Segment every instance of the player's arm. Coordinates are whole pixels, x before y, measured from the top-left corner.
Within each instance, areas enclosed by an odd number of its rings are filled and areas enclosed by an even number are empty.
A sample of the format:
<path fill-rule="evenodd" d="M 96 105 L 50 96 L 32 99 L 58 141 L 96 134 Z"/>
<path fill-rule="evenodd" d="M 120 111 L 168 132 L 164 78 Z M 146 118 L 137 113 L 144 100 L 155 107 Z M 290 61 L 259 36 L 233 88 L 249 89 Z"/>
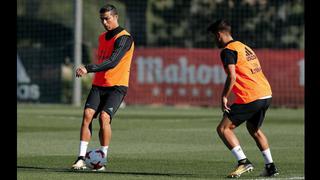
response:
<path fill-rule="evenodd" d="M 222 108 L 223 111 L 229 111 L 230 109 L 227 104 L 228 100 L 227 98 L 228 98 L 236 81 L 236 77 L 235 66 L 234 64 L 228 64 L 226 68 L 227 76 L 221 98 Z"/>
<path fill-rule="evenodd" d="M 94 72 L 105 71 L 113 68 L 119 63 L 121 59 L 130 48 L 132 44 L 133 41 L 131 36 L 125 35 L 124 35 L 116 39 L 114 46 L 114 49 L 110 57 L 100 64 L 89 64 L 84 66 L 88 73 Z"/>
<path fill-rule="evenodd" d="M 223 91 L 221 97 L 221 105 L 222 111 L 229 111 L 230 109 L 227 104 L 228 102 L 228 98 L 236 81 L 236 76 L 235 65 L 237 61 L 237 53 L 238 52 L 227 49 L 224 49 L 221 53 L 221 59 L 226 72 L 227 76 L 224 86 Z"/>

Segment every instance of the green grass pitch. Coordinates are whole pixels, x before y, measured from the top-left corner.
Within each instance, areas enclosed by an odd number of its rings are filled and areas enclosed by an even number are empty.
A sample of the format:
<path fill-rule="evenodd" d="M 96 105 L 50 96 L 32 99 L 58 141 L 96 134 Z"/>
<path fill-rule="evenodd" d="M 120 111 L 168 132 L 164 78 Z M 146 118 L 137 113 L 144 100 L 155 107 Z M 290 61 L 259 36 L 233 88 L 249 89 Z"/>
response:
<path fill-rule="evenodd" d="M 124 109 L 119 109 L 112 123 L 112 139 L 108 153 L 108 164 L 106 172 L 72 172 L 70 168 L 78 153 L 79 135 L 79 130 L 81 122 L 82 109 L 66 105 L 28 104 L 17 104 L 17 178 L 29 180 L 43 179 L 48 180 L 74 179 L 79 180 L 89 179 L 93 180 L 104 179 L 144 179 L 148 180 L 157 179 L 225 179 L 227 174 L 235 167 L 236 162 L 232 154 L 224 145 L 216 133 L 216 127 L 221 119 L 221 111 L 217 108 L 208 108 L 192 107 L 186 108 L 164 107 L 129 106 Z M 280 175 L 273 179 L 304 179 L 304 109 L 296 109 L 270 108 L 262 128 L 268 138 L 274 160 L 279 168 Z M 247 132 L 244 123 L 235 131 L 247 156 L 255 167 L 254 171 L 241 176 L 240 179 L 263 179 L 258 176 L 264 166 L 261 154 L 254 141 Z M 99 122 L 95 119 L 93 125 L 93 136 L 88 149 L 99 147 L 98 134 Z"/>

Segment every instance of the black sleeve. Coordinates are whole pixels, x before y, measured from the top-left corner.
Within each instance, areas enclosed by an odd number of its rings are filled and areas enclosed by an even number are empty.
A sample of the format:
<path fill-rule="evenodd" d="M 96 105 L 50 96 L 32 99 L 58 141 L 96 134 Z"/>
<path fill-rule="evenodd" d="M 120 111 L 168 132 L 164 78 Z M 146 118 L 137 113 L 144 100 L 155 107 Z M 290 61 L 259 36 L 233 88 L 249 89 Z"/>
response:
<path fill-rule="evenodd" d="M 236 64 L 237 62 L 237 52 L 226 48 L 222 50 L 220 55 L 223 66 L 226 66 L 230 64 Z"/>
<path fill-rule="evenodd" d="M 116 39 L 114 46 L 114 49 L 110 57 L 100 64 L 91 64 L 85 65 L 86 70 L 87 68 L 88 73 L 92 72 L 96 72 L 108 70 L 113 68 L 119 63 L 121 59 L 124 55 L 130 48 L 132 44 L 133 41 L 131 36 L 125 35 L 122 36 Z"/>

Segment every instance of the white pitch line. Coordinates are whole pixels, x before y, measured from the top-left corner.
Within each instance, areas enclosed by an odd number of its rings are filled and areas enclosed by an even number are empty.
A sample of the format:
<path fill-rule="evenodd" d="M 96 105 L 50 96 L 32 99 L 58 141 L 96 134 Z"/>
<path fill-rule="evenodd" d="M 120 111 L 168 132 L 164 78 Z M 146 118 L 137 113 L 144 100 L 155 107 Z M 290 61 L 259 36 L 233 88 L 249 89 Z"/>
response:
<path fill-rule="evenodd" d="M 291 177 L 287 178 L 268 178 L 262 179 L 264 178 L 250 179 L 242 179 L 245 180 L 298 180 L 305 179 L 305 177 Z"/>

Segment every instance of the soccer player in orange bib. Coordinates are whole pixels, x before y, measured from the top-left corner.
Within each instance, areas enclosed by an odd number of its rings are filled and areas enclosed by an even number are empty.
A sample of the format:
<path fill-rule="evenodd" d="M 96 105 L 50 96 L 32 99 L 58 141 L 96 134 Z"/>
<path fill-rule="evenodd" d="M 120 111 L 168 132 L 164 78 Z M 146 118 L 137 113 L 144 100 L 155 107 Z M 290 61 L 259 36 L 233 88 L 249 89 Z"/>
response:
<path fill-rule="evenodd" d="M 260 176 L 274 176 L 279 174 L 272 158 L 267 138 L 266 137 L 260 128 L 265 117 L 265 114 L 271 102 L 272 96 L 271 88 L 261 68 L 258 58 L 252 49 L 246 45 L 238 41 L 233 40 L 231 33 L 231 26 L 229 22 L 223 19 L 220 19 L 213 23 L 208 27 L 208 31 L 214 35 L 218 47 L 222 49 L 220 56 L 225 71 L 227 76 L 221 98 L 221 107 L 223 112 L 223 117 L 217 128 L 217 132 L 224 143 L 236 158 L 238 162 L 237 168 L 226 177 L 233 178 L 238 178 L 242 174 L 253 170 L 254 166 L 248 159 L 244 153 L 233 130 L 246 121 L 246 126 L 248 131 L 255 141 L 262 154 L 266 166 Z M 228 102 L 228 98 L 232 91 L 235 96 L 235 102 L 229 107 Z"/>
<path fill-rule="evenodd" d="M 82 123 L 80 131 L 80 137 L 79 154 L 77 159 L 72 166 L 72 169 L 78 170 L 81 169 L 86 169 L 85 161 L 85 156 L 91 136 L 92 130 L 91 124 L 94 117 L 95 119 L 99 113 L 100 114 L 99 119 L 100 128 L 99 133 L 99 137 L 101 148 L 107 159 L 107 153 L 111 137 L 111 121 L 124 98 L 127 92 L 129 81 L 130 68 L 134 49 L 134 43 L 131 35 L 123 28 L 118 23 L 118 15 L 117 10 L 113 5 L 107 4 L 100 9 L 100 18 L 102 24 L 106 30 L 99 37 L 98 56 L 98 60 L 97 64 L 90 64 L 76 68 L 76 76 L 80 77 L 88 73 L 95 73 L 91 89 L 86 101 L 84 108 Z M 99 170 L 105 170 L 104 166 Z"/>

